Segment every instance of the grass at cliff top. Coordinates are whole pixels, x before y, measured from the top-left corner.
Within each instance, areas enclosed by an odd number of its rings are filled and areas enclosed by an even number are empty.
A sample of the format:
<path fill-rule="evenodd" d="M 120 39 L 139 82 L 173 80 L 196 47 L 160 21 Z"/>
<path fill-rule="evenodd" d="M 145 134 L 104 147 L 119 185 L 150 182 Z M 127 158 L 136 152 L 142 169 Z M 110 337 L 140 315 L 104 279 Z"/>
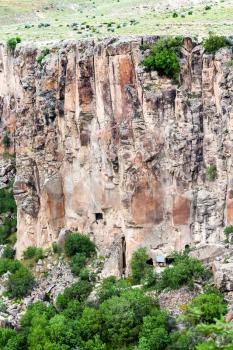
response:
<path fill-rule="evenodd" d="M 17 35 L 21 36 L 24 41 L 34 41 L 87 38 L 94 37 L 100 38 L 110 36 L 120 35 L 145 34 L 169 34 L 194 35 L 206 36 L 210 30 L 219 35 L 232 35 L 233 31 L 233 0 L 114 0 L 17 0 L 0 0 L 0 42 L 4 42 L 10 37 Z M 51 26 L 39 26 L 47 23 Z M 174 11 L 178 16 L 173 18 Z"/>

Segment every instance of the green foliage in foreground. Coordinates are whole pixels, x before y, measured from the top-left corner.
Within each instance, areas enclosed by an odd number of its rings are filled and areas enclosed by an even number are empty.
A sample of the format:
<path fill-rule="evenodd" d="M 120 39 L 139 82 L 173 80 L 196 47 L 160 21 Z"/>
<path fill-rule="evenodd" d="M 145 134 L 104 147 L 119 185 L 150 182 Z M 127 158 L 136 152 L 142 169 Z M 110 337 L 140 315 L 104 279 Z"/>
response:
<path fill-rule="evenodd" d="M 160 75 L 165 76 L 169 78 L 177 79 L 180 71 L 180 65 L 178 56 L 181 48 L 182 42 L 182 37 L 176 37 L 172 38 L 168 37 L 169 38 L 163 38 L 159 39 L 151 49 L 150 55 L 145 58 L 143 62 L 144 66 L 149 70 L 157 70 Z"/>
<path fill-rule="evenodd" d="M 226 47 L 230 47 L 231 45 L 231 44 L 228 39 L 223 36 L 219 36 L 212 34 L 203 42 L 205 43 L 203 43 L 205 50 L 205 52 L 209 54 L 214 53 L 220 49 L 221 48 Z"/>
<path fill-rule="evenodd" d="M 86 268 L 80 271 L 80 280 L 67 288 L 57 298 L 55 307 L 39 302 L 30 306 L 21 320 L 21 329 L 19 333 L 9 329 L 0 329 L 0 349 L 5 350 L 110 350 L 195 350 L 228 349 L 228 347 L 215 347 L 215 340 L 220 344 L 229 344 L 233 336 L 233 330 L 228 328 L 223 321 L 214 322 L 216 318 L 221 318 L 226 312 L 226 305 L 222 295 L 213 288 L 209 289 L 204 293 L 193 299 L 181 319 L 185 328 L 181 331 L 176 330 L 176 321 L 171 321 L 168 313 L 160 309 L 154 292 L 146 290 L 132 285 L 133 281 L 137 283 L 140 273 L 145 274 L 147 254 L 145 250 L 141 249 L 135 252 L 131 265 L 133 270 L 131 278 L 118 280 L 113 276 L 105 278 L 97 290 L 97 299 L 93 300 L 91 294 L 94 287 L 94 279 L 90 278 L 91 272 Z M 174 266 L 168 269 L 172 274 L 166 272 L 159 282 L 160 288 L 164 282 L 165 287 L 183 285 L 186 281 L 189 285 L 194 277 L 201 278 L 206 272 L 202 264 L 185 253 L 174 253 Z M 33 279 L 28 270 L 24 268 L 20 262 L 8 259 L 0 259 L 0 272 L 11 271 L 8 286 L 9 292 L 15 296 L 22 296 L 26 288 L 32 288 Z M 83 254 L 88 251 L 89 243 L 83 245 Z M 78 254 L 76 249 L 73 254 Z M 217 329 L 216 333 L 212 334 Z"/>

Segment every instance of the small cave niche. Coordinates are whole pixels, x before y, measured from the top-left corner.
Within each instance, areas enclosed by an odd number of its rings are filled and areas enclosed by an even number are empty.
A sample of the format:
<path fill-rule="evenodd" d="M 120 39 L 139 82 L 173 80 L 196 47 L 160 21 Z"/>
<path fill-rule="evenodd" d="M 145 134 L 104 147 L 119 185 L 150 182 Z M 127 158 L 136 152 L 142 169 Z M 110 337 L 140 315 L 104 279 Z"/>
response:
<path fill-rule="evenodd" d="M 103 220 L 103 213 L 95 213 L 95 218 L 96 222 L 101 221 L 99 220 Z"/>
<path fill-rule="evenodd" d="M 184 252 L 189 252 L 190 250 L 190 245 L 188 244 L 186 244 L 184 250 L 186 251 Z"/>
<path fill-rule="evenodd" d="M 146 260 L 146 264 L 151 266 L 155 265 L 153 264 L 153 260 L 154 259 L 150 258 Z"/>
<path fill-rule="evenodd" d="M 174 263 L 174 258 L 170 256 L 167 256 L 165 259 L 165 261 L 166 265 L 170 265 Z"/>

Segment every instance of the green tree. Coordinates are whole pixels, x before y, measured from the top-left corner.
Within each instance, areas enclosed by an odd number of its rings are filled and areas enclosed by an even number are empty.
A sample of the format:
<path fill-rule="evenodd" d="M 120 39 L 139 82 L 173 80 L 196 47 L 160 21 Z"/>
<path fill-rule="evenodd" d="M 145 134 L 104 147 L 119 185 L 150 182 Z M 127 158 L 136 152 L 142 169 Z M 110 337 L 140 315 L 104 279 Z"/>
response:
<path fill-rule="evenodd" d="M 139 333 L 140 332 L 144 316 L 150 314 L 156 306 L 154 301 L 148 296 L 144 295 L 143 291 L 139 289 L 134 289 L 123 292 L 120 296 L 115 296 L 103 302 L 100 306 L 101 332 L 101 336 L 102 340 L 114 349 L 121 348 L 130 344 L 137 342 Z"/>
<path fill-rule="evenodd" d="M 144 317 L 142 329 L 140 333 L 139 346 L 139 350 L 162 350 L 166 348 L 170 341 L 168 330 L 168 315 L 163 311 L 158 309 L 153 311 L 152 315 Z"/>
<path fill-rule="evenodd" d="M 136 284 L 144 282 L 146 283 L 149 281 L 151 282 L 148 284 L 151 284 L 156 281 L 155 275 L 153 273 L 153 266 L 148 265 L 146 262 L 147 261 L 149 257 L 146 251 L 146 248 L 139 248 L 138 250 L 133 253 L 130 265 L 131 265 L 131 270 L 133 282 L 134 283 Z"/>
<path fill-rule="evenodd" d="M 71 257 L 78 253 L 82 253 L 86 255 L 87 258 L 91 257 L 96 251 L 95 244 L 90 240 L 88 236 L 78 233 L 73 233 L 65 237 L 65 252 L 67 256 Z"/>
<path fill-rule="evenodd" d="M 10 296 L 14 298 L 21 297 L 22 297 L 28 294 L 34 286 L 35 282 L 34 276 L 32 274 L 28 269 L 24 267 L 20 267 L 17 271 L 11 274 L 10 275 L 7 282 L 7 290 Z"/>

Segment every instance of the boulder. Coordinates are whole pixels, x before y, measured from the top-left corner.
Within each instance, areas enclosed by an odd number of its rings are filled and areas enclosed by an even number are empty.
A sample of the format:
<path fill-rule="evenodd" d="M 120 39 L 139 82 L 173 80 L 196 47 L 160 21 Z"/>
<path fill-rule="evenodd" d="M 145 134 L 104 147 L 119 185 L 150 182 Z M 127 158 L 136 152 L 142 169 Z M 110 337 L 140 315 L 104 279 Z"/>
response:
<path fill-rule="evenodd" d="M 212 268 L 214 276 L 214 282 L 216 286 L 220 291 L 225 292 L 229 292 L 233 291 L 233 262 L 228 263 L 218 262 L 220 261 L 215 261 L 212 266 Z"/>

